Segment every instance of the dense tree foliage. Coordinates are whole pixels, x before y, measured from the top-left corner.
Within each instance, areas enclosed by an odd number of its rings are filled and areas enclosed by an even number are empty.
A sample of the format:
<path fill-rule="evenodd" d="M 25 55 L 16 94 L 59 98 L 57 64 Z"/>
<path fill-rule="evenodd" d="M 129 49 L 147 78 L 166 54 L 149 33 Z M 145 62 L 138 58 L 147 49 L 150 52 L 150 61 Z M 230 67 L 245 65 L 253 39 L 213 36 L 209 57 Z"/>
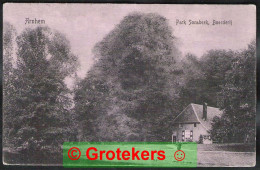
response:
<path fill-rule="evenodd" d="M 183 101 L 181 105 L 185 106 L 191 103 L 203 104 L 205 101 L 209 106 L 218 107 L 220 98 L 218 94 L 221 90 L 221 86 L 224 85 L 226 80 L 225 77 L 227 73 L 231 68 L 232 63 L 235 58 L 235 52 L 231 51 L 221 50 L 211 50 L 198 59 L 196 56 L 189 54 L 182 60 L 183 70 L 184 74 L 182 75 L 184 80 L 184 84 L 181 88 L 180 97 L 180 101 Z"/>
<path fill-rule="evenodd" d="M 31 154 L 35 150 L 44 152 L 45 151 L 51 152 L 60 151 L 60 148 L 63 142 L 73 139 L 74 133 L 69 125 L 73 116 L 71 111 L 72 105 L 71 94 L 64 81 L 64 79 L 75 72 L 77 65 L 77 57 L 71 53 L 69 43 L 63 35 L 46 27 L 36 27 L 38 28 L 24 30 L 17 38 L 17 45 L 18 49 L 17 54 L 17 68 L 14 68 L 15 79 L 13 84 L 15 91 L 15 96 L 5 96 L 4 105 L 12 105 L 12 112 L 7 114 L 12 114 L 12 127 L 11 131 L 15 140 L 14 141 L 15 148 L 30 150 Z M 6 69 L 3 71 L 7 74 L 9 71 Z"/>
<path fill-rule="evenodd" d="M 6 102 L 3 102 L 3 123 L 4 121 L 3 128 L 3 145 L 12 148 L 15 141 L 13 134 L 13 110 L 13 105 L 15 98 L 16 90 L 15 92 L 14 83 L 15 79 L 14 68 L 14 62 L 15 44 L 15 40 L 17 33 L 14 27 L 10 24 L 6 22 L 3 25 L 3 71 L 4 69 L 3 76 L 3 100 Z"/>
<path fill-rule="evenodd" d="M 89 73 L 86 79 L 80 83 L 84 85 L 76 91 L 76 112 L 83 113 L 88 120 L 85 124 L 87 126 L 94 122 L 97 122 L 92 127 L 96 129 L 97 140 L 105 141 L 108 140 L 129 140 L 135 136 L 135 141 L 152 140 L 163 140 L 166 136 L 162 132 L 169 134 L 170 117 L 174 116 L 172 113 L 174 101 L 174 97 L 172 93 L 174 89 L 174 76 L 176 71 L 175 66 L 176 60 L 179 56 L 179 52 L 174 45 L 174 37 L 166 19 L 156 14 L 143 14 L 135 13 L 124 18 L 119 25 L 99 43 L 95 47 L 94 51 L 98 60 L 96 64 Z M 88 100 L 86 104 L 81 102 Z M 95 119 L 91 121 L 87 118 Z"/>
<path fill-rule="evenodd" d="M 220 118 L 215 118 L 213 125 L 213 128 L 211 132 L 213 139 L 224 142 L 254 142 L 255 138 L 255 125 L 256 103 L 256 42 L 254 41 L 249 44 L 247 49 L 237 54 L 236 58 L 232 64 L 231 68 L 226 74 L 225 78 L 225 82 L 222 86 L 219 94 L 221 97 L 220 108 L 224 111 L 224 115 Z"/>

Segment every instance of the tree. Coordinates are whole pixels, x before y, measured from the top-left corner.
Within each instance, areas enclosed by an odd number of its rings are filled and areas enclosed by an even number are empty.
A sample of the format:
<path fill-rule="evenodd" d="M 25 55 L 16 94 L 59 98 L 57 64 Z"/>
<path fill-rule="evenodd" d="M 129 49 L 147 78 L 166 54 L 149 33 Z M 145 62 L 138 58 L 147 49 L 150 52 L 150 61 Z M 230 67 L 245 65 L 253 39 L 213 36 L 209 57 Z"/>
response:
<path fill-rule="evenodd" d="M 166 137 L 170 138 L 170 125 L 169 121 L 174 112 L 174 85 L 176 78 L 176 70 L 175 63 L 180 54 L 175 45 L 175 39 L 172 34 L 172 30 L 168 23 L 167 19 L 157 14 L 150 14 L 134 13 L 127 16 L 99 43 L 95 46 L 94 51 L 96 57 L 98 61 L 82 84 L 86 83 L 85 87 L 80 89 L 76 99 L 78 103 L 80 100 L 89 101 L 81 107 L 88 107 L 81 111 L 90 119 L 94 118 L 100 124 L 95 124 L 97 138 L 103 141 L 108 140 L 127 140 L 126 134 L 132 134 L 130 138 L 135 137 L 136 141 L 157 141 L 166 140 Z M 106 132 L 108 126 L 101 126 L 111 120 L 117 129 L 112 129 L 108 136 Z M 80 96 L 86 99 L 77 99 Z M 87 124 L 92 124 L 89 119 Z M 82 95 L 84 92 L 90 95 Z M 98 96 L 90 100 L 91 97 Z M 81 106 L 76 104 L 76 108 Z M 77 112 L 81 110 L 77 108 Z M 97 111 L 97 108 L 102 110 Z M 92 117 L 89 115 L 96 115 Z"/>
<path fill-rule="evenodd" d="M 14 58 L 15 39 L 17 34 L 16 30 L 10 23 L 6 22 L 4 22 L 3 27 L 3 123 L 4 121 L 3 128 L 3 146 L 6 148 L 11 149 L 13 146 L 14 141 L 13 126 L 13 115 L 12 115 L 15 106 L 13 105 L 15 97 L 16 92 L 14 86 L 15 77 L 14 72 Z"/>
<path fill-rule="evenodd" d="M 182 62 L 184 74 L 184 84 L 181 89 L 180 96 L 180 100 L 183 100 L 184 106 L 185 107 L 190 103 L 202 104 L 205 102 L 211 106 L 218 107 L 219 105 L 219 100 L 218 95 L 221 90 L 221 86 L 225 84 L 226 79 L 225 78 L 226 73 L 231 70 L 231 66 L 235 58 L 236 53 L 230 50 L 229 51 L 223 50 L 210 50 L 199 59 L 195 55 L 188 54 Z"/>
<path fill-rule="evenodd" d="M 73 116 L 70 110 L 72 107 L 71 93 L 64 81 L 65 78 L 71 75 L 76 71 L 77 65 L 77 58 L 70 50 L 70 45 L 68 40 L 61 33 L 52 30 L 47 27 L 38 27 L 34 29 L 25 29 L 17 38 L 17 44 L 18 48 L 17 57 L 17 67 L 15 70 L 15 74 L 17 78 L 15 81 L 15 86 L 16 92 L 14 102 L 12 105 L 16 107 L 13 113 L 13 121 L 16 141 L 15 146 L 28 150 L 32 153 L 35 151 L 40 151 L 43 155 L 47 152 L 56 152 L 61 151 L 60 148 L 64 141 L 67 141 L 73 138 L 73 130 L 69 125 Z"/>
<path fill-rule="evenodd" d="M 192 54 L 187 54 L 182 60 L 180 63 L 182 72 L 180 81 L 181 85 L 179 88 L 179 97 L 178 101 L 180 104 L 180 112 L 191 103 L 199 103 L 203 102 L 202 97 L 204 94 L 203 90 L 205 90 L 203 87 L 203 83 L 204 77 L 201 66 L 201 62 L 198 58 L 198 57 Z"/>
<path fill-rule="evenodd" d="M 222 101 L 220 107 L 224 112 L 223 116 L 219 119 L 214 121 L 213 126 L 211 133 L 213 138 L 218 138 L 227 142 L 251 142 L 255 141 L 255 124 L 256 102 L 256 74 L 255 70 L 256 62 L 256 42 L 254 41 L 249 44 L 247 49 L 239 53 L 236 58 L 232 65 L 232 69 L 228 72 L 225 78 L 226 83 L 222 86 L 220 94 Z M 218 129 L 221 127 L 221 131 L 226 133 L 220 133 Z M 219 123 L 222 126 L 218 126 Z"/>
<path fill-rule="evenodd" d="M 202 91 L 206 90 L 204 91 L 207 92 L 203 94 L 202 100 L 207 101 L 208 104 L 212 106 L 218 107 L 219 106 L 218 99 L 218 94 L 221 90 L 221 86 L 225 84 L 226 82 L 225 76 L 231 69 L 231 67 L 236 57 L 236 53 L 231 50 L 228 51 L 224 50 L 209 50 L 201 59 L 201 66 L 204 77 L 204 79 L 202 82 L 203 86 L 202 87 Z M 217 97 L 212 97 L 212 96 L 216 96 Z"/>

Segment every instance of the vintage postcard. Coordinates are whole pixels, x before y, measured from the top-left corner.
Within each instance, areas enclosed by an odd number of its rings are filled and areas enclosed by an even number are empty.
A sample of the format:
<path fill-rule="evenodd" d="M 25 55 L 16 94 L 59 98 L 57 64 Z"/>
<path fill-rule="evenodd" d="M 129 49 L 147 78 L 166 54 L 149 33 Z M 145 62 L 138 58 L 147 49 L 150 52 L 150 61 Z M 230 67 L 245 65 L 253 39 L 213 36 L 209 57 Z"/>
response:
<path fill-rule="evenodd" d="M 256 113 L 256 7 L 252 5 L 185 5 L 163 4 L 64 4 L 6 3 L 3 7 L 3 153 L 3 164 L 8 165 L 63 165 L 63 142 L 169 142 L 169 148 L 181 148 L 175 143 L 190 142 L 197 145 L 196 166 L 203 167 L 255 167 L 256 157 L 255 147 L 256 131 L 255 121 Z M 76 157 L 77 150 L 71 155 Z"/>

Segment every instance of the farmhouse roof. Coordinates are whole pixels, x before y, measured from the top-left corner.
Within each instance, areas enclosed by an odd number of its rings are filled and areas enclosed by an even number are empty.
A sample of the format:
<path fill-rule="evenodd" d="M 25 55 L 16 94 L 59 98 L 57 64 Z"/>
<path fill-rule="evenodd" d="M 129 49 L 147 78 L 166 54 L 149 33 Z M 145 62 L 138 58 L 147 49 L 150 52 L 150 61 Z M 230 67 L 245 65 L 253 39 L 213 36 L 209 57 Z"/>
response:
<path fill-rule="evenodd" d="M 216 116 L 220 117 L 223 113 L 219 108 L 207 106 L 207 120 L 202 119 L 203 117 L 203 105 L 195 104 L 191 103 L 178 115 L 175 117 L 174 122 L 175 123 L 201 123 L 203 127 L 210 131 L 211 127 L 211 123 L 214 117 Z"/>

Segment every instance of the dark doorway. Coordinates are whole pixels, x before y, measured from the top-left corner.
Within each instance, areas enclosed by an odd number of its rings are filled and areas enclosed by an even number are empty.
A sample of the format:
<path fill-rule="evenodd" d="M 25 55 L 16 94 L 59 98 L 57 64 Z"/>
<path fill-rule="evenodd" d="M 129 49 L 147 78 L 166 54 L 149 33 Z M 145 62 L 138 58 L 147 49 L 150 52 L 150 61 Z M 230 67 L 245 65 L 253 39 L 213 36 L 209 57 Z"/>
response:
<path fill-rule="evenodd" d="M 173 136 L 173 142 L 176 142 L 176 136 Z"/>

